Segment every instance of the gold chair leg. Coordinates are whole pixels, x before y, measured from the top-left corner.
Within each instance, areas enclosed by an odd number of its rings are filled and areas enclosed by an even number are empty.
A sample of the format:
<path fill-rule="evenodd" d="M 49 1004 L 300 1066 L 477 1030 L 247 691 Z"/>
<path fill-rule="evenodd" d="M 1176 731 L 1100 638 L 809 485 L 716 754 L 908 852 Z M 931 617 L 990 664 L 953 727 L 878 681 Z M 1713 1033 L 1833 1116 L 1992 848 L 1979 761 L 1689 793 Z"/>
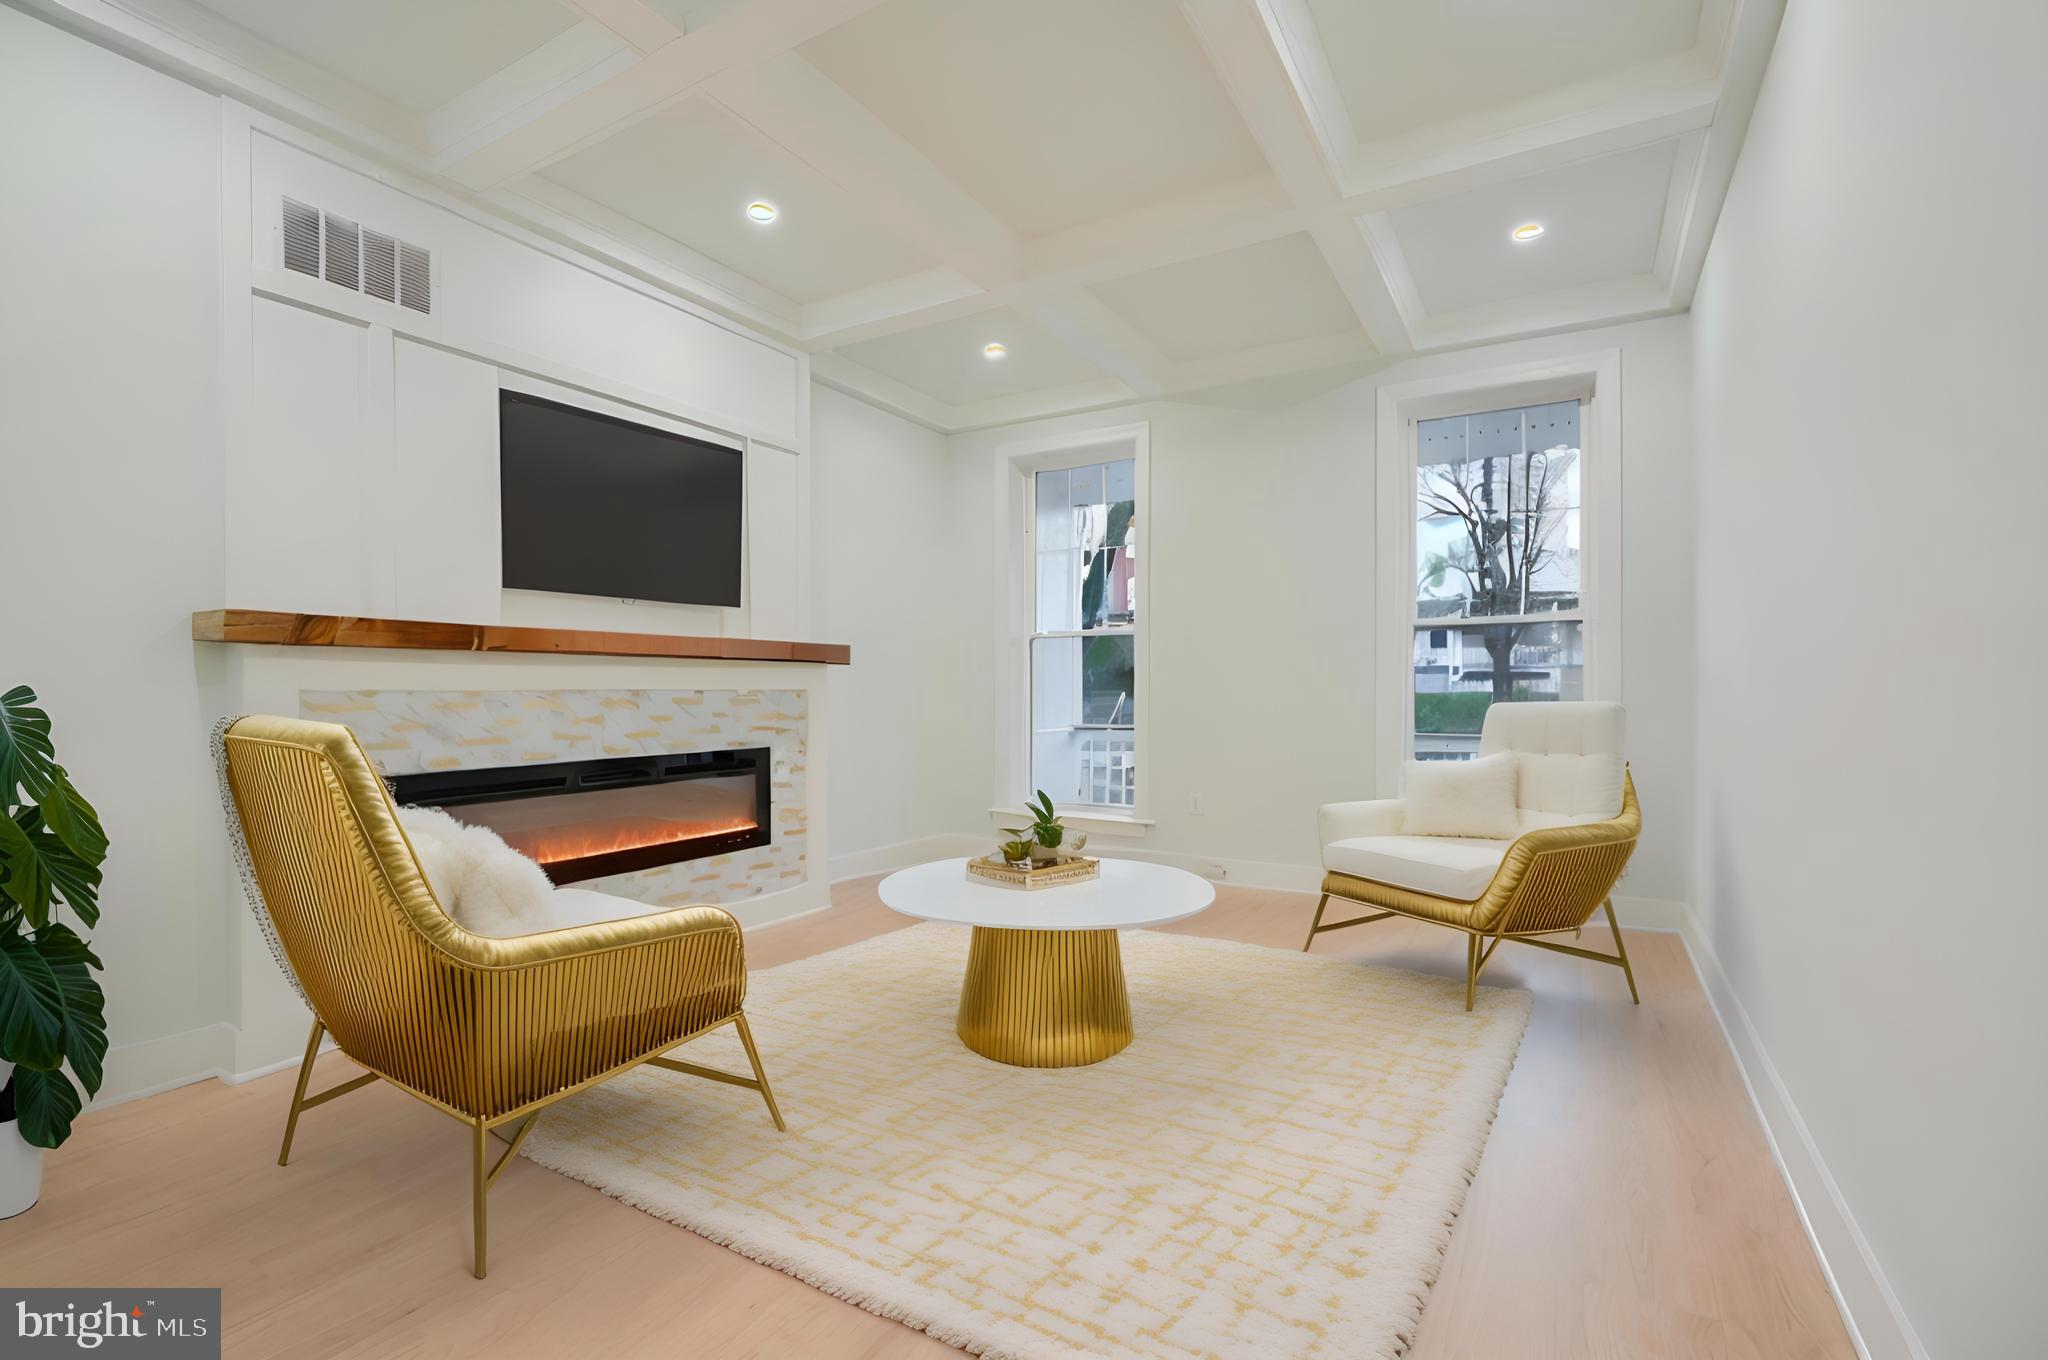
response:
<path fill-rule="evenodd" d="M 1640 999 L 1616 916 L 1610 898 L 1604 904 L 1604 908 L 1614 940 L 1618 957 L 1628 983 L 1633 1003 L 1639 1005 Z"/>
<path fill-rule="evenodd" d="M 489 1134 L 485 1121 L 479 1118 L 472 1122 L 473 1172 L 474 1277 L 480 1280 L 486 1277 L 487 1220 L 487 1201 L 490 1179 L 486 1169 Z"/>
<path fill-rule="evenodd" d="M 1320 925 L 1329 900 L 1329 894 L 1325 893 L 1320 896 L 1316 911 L 1303 946 L 1303 952 L 1307 952 L 1311 947 Z"/>
<path fill-rule="evenodd" d="M 298 1076 L 279 1157 L 279 1166 L 287 1165 L 299 1117 L 305 1111 L 344 1095 L 378 1079 L 378 1073 L 367 1071 L 335 1085 L 316 1095 L 308 1097 L 306 1091 L 317 1055 L 320 1042 L 325 1033 L 324 1024 L 316 1018 L 310 1031 L 307 1047 Z"/>
<path fill-rule="evenodd" d="M 1470 1013 L 1474 1008 L 1476 996 L 1476 988 L 1480 967 L 1479 938 L 1477 934 L 1468 932 L 1467 971 L 1467 983 L 1465 1003 L 1465 1010 Z"/>
<path fill-rule="evenodd" d="M 281 1167 L 287 1165 L 299 1115 L 304 1107 L 305 1096 L 320 1042 L 324 1034 L 324 1024 L 316 1018 L 312 1024 L 305 1054 L 300 1068 L 283 1138 L 278 1163 Z"/>
<path fill-rule="evenodd" d="M 786 1132 L 786 1125 L 780 1114 L 746 1018 L 743 1013 L 736 1017 L 736 1028 L 750 1062 L 757 1083 L 773 1122 L 778 1131 Z"/>

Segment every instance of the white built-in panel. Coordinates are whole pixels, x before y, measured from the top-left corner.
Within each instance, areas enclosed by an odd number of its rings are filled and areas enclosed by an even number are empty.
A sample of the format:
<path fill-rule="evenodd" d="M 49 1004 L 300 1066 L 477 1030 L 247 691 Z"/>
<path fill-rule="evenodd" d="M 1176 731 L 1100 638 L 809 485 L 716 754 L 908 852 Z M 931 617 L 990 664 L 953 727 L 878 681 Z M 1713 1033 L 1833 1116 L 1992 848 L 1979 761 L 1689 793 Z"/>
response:
<path fill-rule="evenodd" d="M 449 325 L 464 334 L 482 335 L 557 367 L 540 374 L 587 375 L 593 385 L 634 400 L 657 399 L 665 412 L 717 427 L 794 441 L 797 433 L 799 365 L 795 357 L 491 232 L 476 228 L 462 233 L 443 269 L 437 303 Z"/>
<path fill-rule="evenodd" d="M 258 132 L 252 140 L 251 264 L 259 273 L 285 271 L 280 215 L 286 197 L 432 252 L 432 315 L 426 317 L 331 285 L 333 307 L 508 368 L 615 396 L 726 431 L 802 448 L 805 368 L 798 356 L 732 327 L 631 287 L 420 198 Z"/>
<path fill-rule="evenodd" d="M 501 587 L 499 496 L 498 369 L 479 361 L 400 338 L 394 344 L 394 453 L 391 486 L 369 498 L 367 509 L 392 538 L 397 616 L 410 619 L 486 623 L 498 620 Z"/>
<path fill-rule="evenodd" d="M 747 451 L 746 470 L 748 611 L 751 636 L 770 638 L 802 638 L 799 535 L 790 530 L 799 522 L 800 456 L 756 442 Z"/>
<path fill-rule="evenodd" d="M 372 613 L 368 571 L 372 543 L 364 536 L 366 327 L 257 296 L 252 299 L 252 386 L 246 442 L 232 457 L 228 471 L 227 597 L 235 607 L 318 613 Z"/>

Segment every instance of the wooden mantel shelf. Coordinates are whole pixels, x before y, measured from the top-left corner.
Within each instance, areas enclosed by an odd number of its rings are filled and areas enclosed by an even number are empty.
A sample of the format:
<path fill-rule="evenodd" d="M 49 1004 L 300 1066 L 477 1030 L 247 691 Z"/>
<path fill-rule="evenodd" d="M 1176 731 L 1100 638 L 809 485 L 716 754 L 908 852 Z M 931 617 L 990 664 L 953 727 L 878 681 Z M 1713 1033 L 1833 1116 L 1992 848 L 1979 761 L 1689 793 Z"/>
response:
<path fill-rule="evenodd" d="M 227 643 L 423 650 L 837 664 L 850 664 L 850 646 L 842 644 L 447 623 L 231 609 L 196 611 L 191 618 L 194 640 Z"/>

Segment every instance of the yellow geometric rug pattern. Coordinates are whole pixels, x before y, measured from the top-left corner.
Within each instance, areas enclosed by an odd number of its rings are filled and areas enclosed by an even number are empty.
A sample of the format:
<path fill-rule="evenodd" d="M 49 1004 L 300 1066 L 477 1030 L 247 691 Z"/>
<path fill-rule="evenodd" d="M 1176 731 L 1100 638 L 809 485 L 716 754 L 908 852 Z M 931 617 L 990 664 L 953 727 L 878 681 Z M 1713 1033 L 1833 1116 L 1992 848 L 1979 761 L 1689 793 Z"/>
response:
<path fill-rule="evenodd" d="M 1467 1015 L 1461 981 L 1221 941 L 1138 930 L 1121 937 L 1137 1036 L 1121 1054 L 1089 1068 L 1020 1070 L 969 1053 L 954 1035 L 954 1012 L 969 939 L 965 928 L 927 923 L 752 976 L 746 1007 L 790 1132 L 776 1134 L 755 1094 L 644 1067 L 553 1107 L 526 1144 L 526 1156 L 825 1290 L 971 1351 L 997 1357 L 1396 1357 L 1408 1345 L 1481 1152 L 1530 1012 L 1527 992 L 1485 987 Z M 745 1059 L 730 1028 L 693 1043 L 681 1056 L 744 1073 Z"/>

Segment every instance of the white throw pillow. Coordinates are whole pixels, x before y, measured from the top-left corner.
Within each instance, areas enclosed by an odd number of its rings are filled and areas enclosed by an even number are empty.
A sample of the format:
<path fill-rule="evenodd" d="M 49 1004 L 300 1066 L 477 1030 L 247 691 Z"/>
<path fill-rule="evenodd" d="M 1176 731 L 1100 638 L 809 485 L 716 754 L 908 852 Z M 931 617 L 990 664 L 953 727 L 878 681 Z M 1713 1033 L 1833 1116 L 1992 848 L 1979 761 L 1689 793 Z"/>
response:
<path fill-rule="evenodd" d="M 1504 752 L 1465 761 L 1408 761 L 1404 794 L 1403 833 L 1411 835 L 1459 837 L 1513 840 L 1518 834 L 1516 795 L 1518 767 L 1514 753 Z"/>
<path fill-rule="evenodd" d="M 483 827 L 464 824 L 438 808 L 401 806 L 396 812 L 432 889 L 447 914 L 470 933 L 499 939 L 557 929 L 551 908 L 555 888 L 539 864 L 509 847 L 495 832 Z"/>

